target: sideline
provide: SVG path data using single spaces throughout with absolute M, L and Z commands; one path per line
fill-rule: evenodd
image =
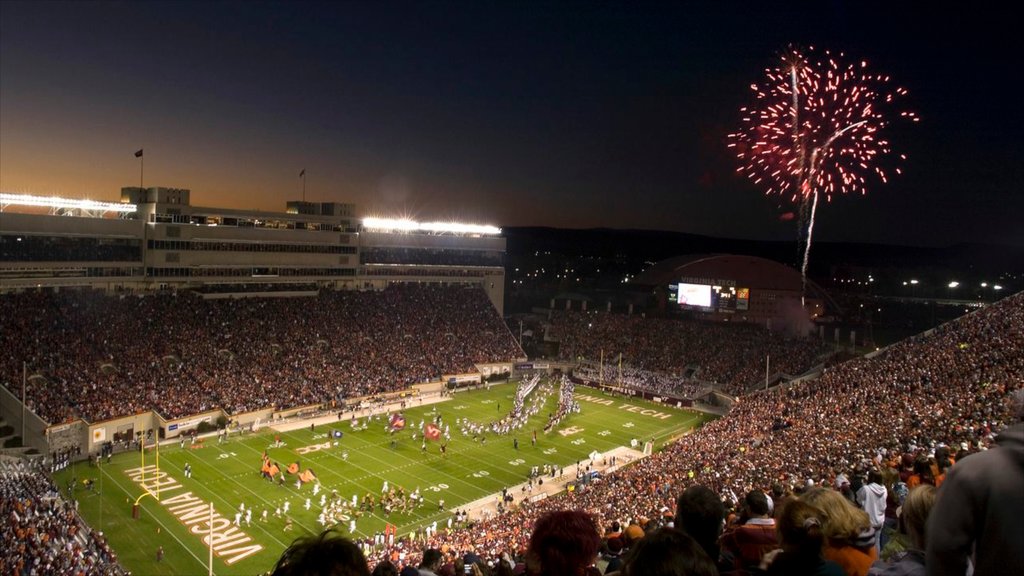
M 543 476 L 544 484 L 540 485 L 534 484 L 532 491 L 524 493 L 523 488 L 530 482 L 522 482 L 508 488 L 508 493 L 514 497 L 513 507 L 520 507 L 524 501 L 535 502 L 566 491 L 568 485 L 576 481 L 577 464 L 570 464 L 559 468 L 561 474 L 555 477 Z M 580 470 L 585 470 L 587 466 L 591 466 L 591 470 L 600 472 L 602 476 L 634 463 L 646 457 L 643 452 L 624 446 L 619 446 L 601 454 L 600 458 L 581 460 L 578 466 Z M 498 492 L 457 507 L 468 513 L 470 520 L 484 520 L 498 517 L 497 506 L 502 493 Z M 612 466 L 607 462 L 610 456 L 616 456 L 616 465 Z
M 324 415 L 311 418 L 278 421 L 261 425 L 260 430 L 265 428 L 284 433 L 306 428 L 309 428 L 311 424 L 316 425 L 335 424 L 348 421 L 354 416 L 359 419 L 374 415 L 401 410 L 402 400 L 396 401 L 367 408 L 360 409 L 353 411 L 344 411 L 342 418 L 338 419 L 338 412 L 334 412 Z M 454 398 L 433 393 L 405 400 L 406 409 L 416 408 L 449 401 Z

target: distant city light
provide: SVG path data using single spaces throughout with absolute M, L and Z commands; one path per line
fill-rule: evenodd
M 394 219 L 371 217 L 365 217 L 362 222 L 364 228 L 369 230 L 411 232 L 425 232 L 484 235 L 497 235 L 501 233 L 501 229 L 495 226 L 449 222 L 418 222 L 408 219 Z
M 102 211 L 124 213 L 137 212 L 137 206 L 133 204 L 105 202 L 64 198 L 53 196 L 47 197 L 22 194 L 0 193 L 0 206 L 14 205 L 63 209 L 77 209 L 93 211 Z

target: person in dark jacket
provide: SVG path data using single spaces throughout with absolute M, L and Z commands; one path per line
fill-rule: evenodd
M 1003 430 L 996 438 L 996 447 L 967 457 L 952 466 L 938 493 L 937 501 L 927 524 L 926 566 L 929 576 L 962 576 L 967 573 L 968 560 L 973 552 L 974 576 L 1024 574 L 1024 453 L 1024 390 L 1017 390 L 1013 395 L 1012 413 L 1017 421 Z

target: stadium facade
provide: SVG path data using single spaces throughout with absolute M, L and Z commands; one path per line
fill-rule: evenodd
M 119 202 L 94 202 L 9 194 L 0 196 L 0 291 L 34 288 L 89 287 L 113 292 L 170 289 L 197 289 L 224 293 L 303 292 L 319 289 L 380 289 L 393 282 L 433 282 L 481 285 L 499 313 L 503 313 L 505 242 L 498 228 L 457 224 L 425 226 L 406 221 L 372 218 L 360 219 L 355 204 L 290 201 L 284 213 L 194 206 L 189 189 L 124 187 Z

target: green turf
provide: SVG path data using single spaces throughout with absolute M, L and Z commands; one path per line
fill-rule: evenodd
M 220 558 L 214 559 L 215 574 L 256 574 L 270 569 L 284 548 L 297 536 L 318 532 L 319 496 L 313 498 L 311 485 L 275 485 L 262 478 L 259 471 L 263 450 L 283 465 L 299 460 L 302 468 L 313 468 L 328 496 L 333 489 L 345 498 L 370 493 L 379 496 L 384 480 L 410 491 L 419 487 L 427 502 L 409 514 L 392 513 L 389 519 L 403 536 L 436 520 L 442 528 L 453 509 L 524 481 L 531 466 L 550 464 L 569 467 L 595 450 L 602 452 L 629 444 L 631 439 L 655 440 L 657 446 L 707 420 L 707 416 L 630 399 L 614 398 L 588 388 L 577 388 L 577 394 L 604 398 L 610 405 L 581 400 L 582 413 L 567 416 L 556 430 L 546 435 L 540 431 L 557 402 L 557 386 L 544 409 L 515 435 L 506 436 L 489 435 L 485 445 L 461 435 L 454 423 L 457 417 L 468 417 L 477 422 L 490 422 L 508 413 L 515 390 L 515 383 L 459 394 L 444 403 L 406 409 L 408 428 L 398 434 L 398 448 L 392 448 L 382 415 L 362 431 L 352 431 L 349 420 L 280 434 L 284 447 L 270 448 L 276 433 L 267 429 L 255 434 L 232 437 L 225 445 L 209 438 L 200 449 L 179 448 L 176 443 L 160 449 L 160 469 L 181 485 L 161 492 L 161 503 L 150 497 L 142 498 L 139 520 L 131 519 L 131 503 L 144 492 L 125 471 L 141 466 L 139 453 L 120 454 L 98 469 L 80 463 L 57 474 L 56 480 L 65 492 L 70 479 L 75 476 L 81 513 L 94 529 L 104 531 L 123 565 L 137 575 L 205 574 L 209 548 L 168 509 L 167 499 L 189 492 L 206 503 L 213 502 L 216 512 L 231 521 L 241 502 L 254 509 L 251 527 L 242 524 L 241 530 L 264 549 L 229 566 Z M 452 430 L 447 456 L 441 457 L 438 443 L 429 443 L 427 453 L 421 452 L 421 440 L 411 441 L 411 433 L 436 409 Z M 357 520 L 357 535 L 367 535 L 383 529 L 385 519 L 380 509 Z M 337 447 L 300 455 L 294 449 L 330 441 L 323 436 L 334 427 L 345 432 Z M 285 520 L 274 516 L 274 509 L 288 499 L 294 530 L 284 531 Z M 623 404 L 671 415 L 666 420 L 627 410 Z M 82 479 L 95 478 L 97 491 L 83 490 Z M 187 462 L 192 465 L 193 478 L 184 479 L 183 466 Z M 258 520 L 263 507 L 271 512 L 268 523 Z M 162 562 L 156 563 L 156 550 L 161 545 L 165 552 Z M 538 445 L 531 447 L 530 434 L 538 429 Z M 147 450 L 146 465 L 154 464 L 155 454 Z M 580 431 L 564 436 L 558 433 L 574 427 Z M 438 500 L 444 498 L 446 511 L 438 511 Z M 305 498 L 313 500 L 310 511 L 304 509 Z M 514 449 L 512 437 L 519 437 L 519 450 Z M 347 533 L 346 521 L 340 527 Z

